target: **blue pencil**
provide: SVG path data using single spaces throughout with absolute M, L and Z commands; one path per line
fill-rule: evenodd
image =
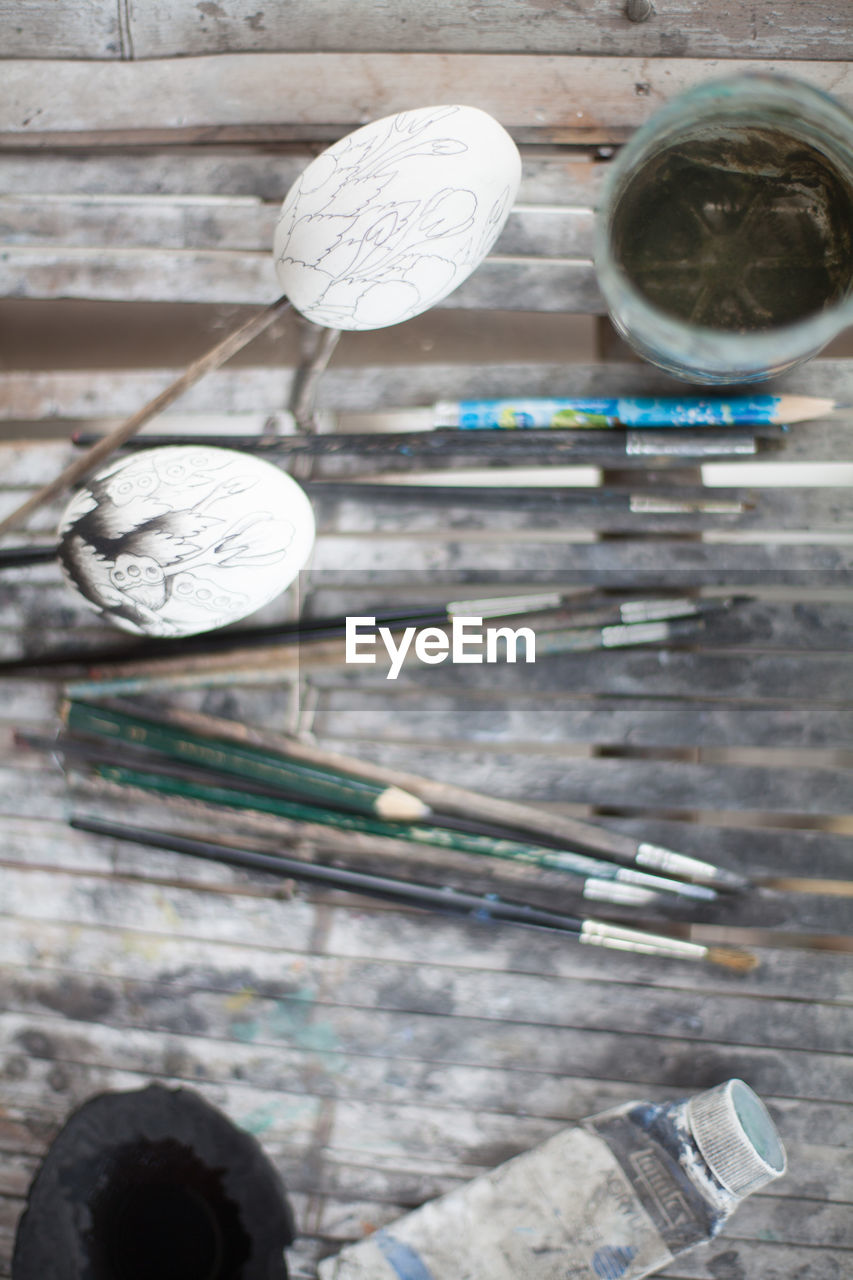
M 824 416 L 839 406 L 836 401 L 806 396 L 762 394 L 727 398 L 684 397 L 558 398 L 527 398 L 438 402 L 433 408 L 433 425 L 463 429 L 604 428 L 614 426 L 684 427 L 747 424 L 787 424 Z

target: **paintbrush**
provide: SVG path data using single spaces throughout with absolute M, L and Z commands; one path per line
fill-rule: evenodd
M 697 923 L 651 919 L 644 919 L 639 927 L 679 939 L 711 945 L 733 945 L 739 947 L 760 947 L 853 954 L 853 935 L 840 934 L 796 932 L 755 926 L 731 926 L 707 923 Z
M 149 661 L 159 658 L 192 656 L 274 644 L 296 644 L 313 640 L 334 638 L 345 634 L 346 615 L 323 618 L 300 618 L 293 621 L 246 628 L 233 628 L 173 639 L 150 637 L 143 643 L 128 643 L 101 648 L 60 650 L 31 658 L 12 659 L 0 662 L 0 674 L 20 673 L 58 667 L 84 667 L 87 671 L 96 666 Z M 499 617 L 556 609 L 570 599 L 595 594 L 592 587 L 572 592 L 548 591 L 523 595 L 450 601 L 433 605 L 402 604 L 398 608 L 371 611 L 377 624 L 394 627 L 440 625 L 457 616 Z M 0 568 L 3 564 L 4 552 L 0 549 Z
M 632 622 L 683 617 L 727 609 L 750 598 L 741 596 L 722 599 L 659 598 L 619 601 L 590 587 L 570 592 L 550 591 L 513 596 L 464 599 L 431 605 L 402 604 L 396 608 L 371 611 L 377 626 L 440 625 L 457 617 L 501 618 L 524 615 L 530 624 L 552 628 L 585 626 L 593 623 Z M 84 668 L 84 674 L 93 668 L 173 656 L 186 657 L 273 644 L 294 644 L 320 638 L 331 638 L 345 634 L 347 618 L 344 614 L 331 617 L 307 618 L 246 628 L 233 628 L 173 639 L 150 637 L 143 642 L 78 649 L 63 649 L 35 656 L 0 661 L 0 674 L 39 672 L 55 668 Z M 577 610 L 578 600 L 601 601 L 600 608 Z M 0 549 L 0 567 L 5 553 Z
M 218 650 L 178 658 L 166 656 L 133 662 L 115 662 L 104 677 L 93 671 L 94 679 L 73 681 L 66 689 L 74 698 L 89 699 L 178 689 L 211 687 L 236 680 L 255 685 L 280 681 L 285 675 L 349 665 L 347 643 L 319 632 L 298 638 L 301 643 Z M 566 627 L 545 630 L 531 641 L 538 656 L 678 642 L 695 637 L 705 626 L 703 614 L 696 612 L 691 616 L 656 622 L 640 622 L 592 628 Z M 393 622 L 387 629 L 402 663 L 407 649 L 399 645 L 418 628 L 412 623 Z M 522 624 L 512 644 L 529 661 L 529 641 L 523 625 L 523 615 L 513 615 Z M 390 654 L 378 648 L 373 657 L 376 667 L 391 665 L 391 678 L 397 678 Z M 445 653 L 451 650 L 451 636 L 445 631 Z M 440 631 L 440 625 L 430 629 Z
M 771 424 L 757 424 L 748 428 L 683 427 L 662 429 L 634 428 L 597 432 L 581 429 L 553 429 L 513 431 L 468 431 L 453 428 L 422 432 L 372 432 L 277 436 L 201 436 L 165 435 L 127 440 L 122 449 L 137 450 L 158 446 L 215 446 L 273 457 L 355 457 L 386 462 L 398 458 L 444 468 L 457 465 L 462 458 L 479 458 L 515 465 L 522 461 L 554 464 L 571 458 L 607 465 L 637 454 L 718 457 L 757 453 L 761 436 L 764 447 L 783 436 L 782 428 Z M 97 448 L 104 437 L 76 431 L 70 439 L 78 447 Z
M 628 952 L 695 961 L 706 961 L 739 972 L 748 972 L 758 964 L 757 958 L 748 952 L 725 946 L 711 946 L 665 937 L 588 918 L 576 917 L 486 895 L 471 894 L 449 887 L 438 887 L 346 868 L 332 867 L 168 833 L 75 815 L 69 824 L 75 829 L 245 869 L 268 872 L 274 875 L 383 899 L 402 905 L 467 916 L 483 923 L 491 921 L 519 924 L 569 934 L 582 943 Z
M 565 873 L 579 879 L 583 896 L 626 904 L 647 903 L 654 894 L 671 894 L 693 901 L 711 901 L 717 896 L 713 888 L 668 879 L 569 850 L 557 849 L 415 822 L 394 822 L 308 803 L 260 785 L 244 783 L 236 788 L 233 779 L 160 761 L 142 766 L 134 760 L 125 762 L 114 744 L 109 752 L 84 748 L 76 754 L 89 758 L 95 776 L 111 783 L 234 809 L 247 809 L 282 817 L 295 822 L 324 826 L 467 854 L 474 854 Z M 53 748 L 64 749 L 61 741 Z
M 743 890 L 749 887 L 749 880 L 708 862 L 571 817 L 543 813 L 536 808 L 379 765 L 292 738 L 249 727 L 238 722 L 178 708 L 158 707 L 157 712 L 145 711 L 160 723 L 206 737 L 257 746 L 284 756 L 355 777 L 360 777 L 385 785 L 395 785 L 419 797 L 434 814 L 447 814 L 564 842 L 570 846 L 582 846 L 623 865 L 724 889 Z M 134 704 L 112 699 L 106 705 L 129 714 L 139 714 Z

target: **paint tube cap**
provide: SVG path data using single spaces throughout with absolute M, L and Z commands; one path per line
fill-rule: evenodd
M 780 1137 L 765 1106 L 749 1086 L 739 1079 L 731 1079 L 720 1085 L 692 1097 L 687 1104 L 687 1120 L 695 1142 L 715 1178 L 730 1192 L 740 1198 L 752 1193 L 785 1172 L 786 1156 Z

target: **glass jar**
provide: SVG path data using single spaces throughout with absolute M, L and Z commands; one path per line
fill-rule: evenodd
M 853 115 L 822 90 L 789 77 L 745 72 L 728 79 L 704 83 L 670 101 L 633 135 L 610 167 L 597 215 L 595 259 L 599 282 L 614 326 L 642 357 L 683 379 L 709 384 L 762 381 L 811 357 L 853 320 Z

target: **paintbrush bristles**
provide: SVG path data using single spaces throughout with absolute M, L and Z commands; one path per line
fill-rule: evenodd
M 795 877 L 762 877 L 755 880 L 755 885 L 761 889 L 769 889 L 783 892 L 842 897 L 853 897 L 853 880 L 826 879 Z
M 707 962 L 738 972 L 745 973 L 753 971 L 760 963 L 759 959 L 753 952 L 724 946 L 707 947 Z

